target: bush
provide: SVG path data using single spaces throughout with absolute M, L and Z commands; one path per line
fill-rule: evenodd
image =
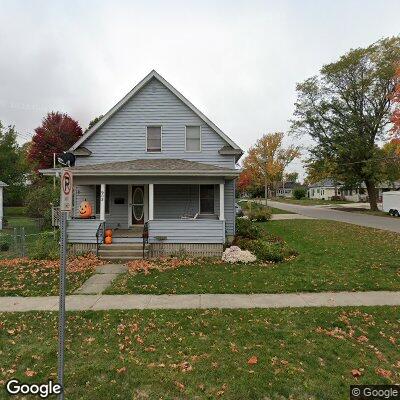
M 236 235 L 242 237 L 242 238 L 255 239 L 259 238 L 261 235 L 261 229 L 248 219 L 242 218 L 237 218 L 236 221 Z
M 9 250 L 10 248 L 10 244 L 6 241 L 4 239 L 0 239 L 0 252 L 4 252 Z
M 45 260 L 49 259 L 53 260 L 59 258 L 59 250 L 58 239 L 55 240 L 52 232 L 47 232 L 39 235 L 37 239 L 32 244 L 29 249 L 29 257 L 33 259 L 40 260 Z
M 265 222 L 271 219 L 271 210 L 268 208 L 262 207 L 264 208 L 256 209 L 252 210 L 248 212 L 248 216 L 250 220 L 255 221 L 261 222 Z
M 307 191 L 306 189 L 301 187 L 298 187 L 293 190 L 293 197 L 298 200 L 299 200 L 306 197 L 307 193 Z

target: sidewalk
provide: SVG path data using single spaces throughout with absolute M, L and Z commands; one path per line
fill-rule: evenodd
M 400 305 L 400 292 L 378 291 L 374 292 L 334 292 L 312 293 L 270 294 L 200 294 L 178 295 L 71 295 L 66 297 L 66 308 L 70 311 L 123 309 L 123 310 L 136 309 L 200 309 L 213 308 L 226 309 L 308 307 L 317 307 L 326 306 L 330 307 L 343 306 L 365 306 Z M 50 297 L 0 297 L 0 312 L 47 311 L 58 311 L 58 296 Z

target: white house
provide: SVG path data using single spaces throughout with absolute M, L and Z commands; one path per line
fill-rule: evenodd
M 324 180 L 317 182 L 313 184 L 308 187 L 308 197 L 311 199 L 332 200 L 332 197 L 339 196 L 341 195 L 341 189 L 342 183 L 336 182 L 332 179 L 324 179 Z
M 276 195 L 279 197 L 292 198 L 294 189 L 299 188 L 303 188 L 307 189 L 304 186 L 297 182 L 289 181 L 285 182 L 280 182 L 276 190 Z
M 3 209 L 3 188 L 9 186 L 0 180 L 0 231 L 3 227 L 3 214 L 4 216 Z

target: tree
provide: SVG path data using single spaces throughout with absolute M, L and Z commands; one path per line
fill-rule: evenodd
M 86 130 L 85 129 L 85 133 L 89 130 L 103 118 L 103 115 L 99 115 L 101 116 L 96 117 L 90 121 L 88 126 Z
M 64 151 L 68 150 L 82 135 L 82 130 L 77 121 L 76 121 L 66 114 L 64 114 L 57 112 L 50 112 L 42 121 L 42 125 L 35 129 L 35 134 L 32 139 L 32 143 L 29 149 L 28 156 L 29 161 L 33 164 L 35 170 L 42 168 L 51 168 L 53 165 L 53 153 L 60 154 Z
M 255 184 L 259 184 L 264 187 L 265 205 L 267 205 L 268 190 L 268 186 L 279 180 L 281 180 L 285 169 L 294 159 L 300 156 L 300 151 L 299 146 L 291 145 L 286 148 L 283 147 L 283 143 L 284 134 L 280 132 L 266 134 L 261 137 L 254 146 L 250 148 L 246 157 L 243 162 L 244 170 L 251 175 L 252 180 Z
M 392 96 L 395 88 L 395 67 L 400 58 L 400 36 L 381 40 L 367 47 L 351 50 L 337 61 L 322 67 L 319 76 L 315 76 L 297 85 L 298 98 L 295 107 L 294 119 L 292 123 L 292 132 L 310 135 L 316 144 L 310 151 L 311 157 L 316 162 L 327 161 L 333 168 L 334 175 L 341 178 L 349 186 L 359 185 L 364 182 L 368 192 L 371 210 L 377 210 L 377 195 L 375 185 L 381 176 L 379 157 L 378 141 L 384 139 L 387 133 L 393 106 Z
M 0 180 L 3 181 L 9 185 L 5 191 L 4 199 L 4 203 L 9 206 L 14 205 L 22 205 L 25 191 L 25 178 L 26 166 L 24 162 L 23 152 L 17 142 L 17 134 L 14 127 L 9 125 L 5 130 L 0 120 Z
M 395 138 L 383 145 L 382 150 L 383 171 L 384 179 L 392 183 L 400 179 L 400 139 Z
M 297 182 L 299 176 L 298 172 L 292 172 L 288 173 L 285 173 L 284 178 L 285 181 L 290 182 Z
M 396 70 L 395 79 L 395 88 L 394 92 L 392 96 L 392 100 L 396 107 L 393 113 L 391 118 L 391 122 L 393 123 L 392 131 L 395 135 L 399 135 L 400 133 L 400 61 L 399 63 Z

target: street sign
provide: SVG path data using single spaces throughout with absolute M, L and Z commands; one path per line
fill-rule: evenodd
M 61 193 L 60 210 L 63 211 L 72 211 L 72 199 L 73 189 L 72 191 L 73 185 L 73 177 L 71 172 L 67 170 L 62 170 L 61 177 Z

